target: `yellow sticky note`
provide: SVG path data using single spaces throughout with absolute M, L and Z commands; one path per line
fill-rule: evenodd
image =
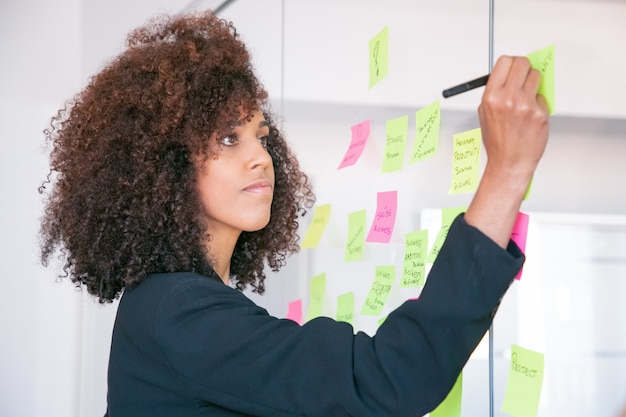
M 410 156 L 409 163 L 414 163 L 428 158 L 434 156 L 438 145 L 440 124 L 440 101 L 438 100 L 424 107 L 416 112 L 416 131 L 414 144 Z
M 389 120 L 386 122 L 386 141 L 383 160 L 382 171 L 383 173 L 388 172 L 398 171 L 402 169 L 403 165 L 406 144 L 408 133 L 408 116 L 404 116 Z
M 345 322 L 353 325 L 354 315 L 354 294 L 351 292 L 338 296 L 337 301 L 337 309 L 336 320 Z
M 424 286 L 425 278 L 425 267 L 428 239 L 428 230 L 422 230 L 405 234 L 405 250 L 402 277 L 400 283 L 400 287 L 420 287 Z
M 301 246 L 303 248 L 313 248 L 317 247 L 326 226 L 330 218 L 331 211 L 331 207 L 330 203 L 325 205 L 316 206 L 313 216 L 313 218 L 310 224 Z
M 532 182 L 533 184 L 534 177 L 532 177 L 527 189 L 523 198 L 523 200 L 527 200 L 530 194 L 530 193 L 532 186 Z
M 538 89 L 538 93 L 543 95 L 548 106 L 549 114 L 553 114 L 555 110 L 556 99 L 555 98 L 555 67 L 554 63 L 555 45 L 550 45 L 527 55 L 527 57 L 530 61 L 533 68 L 541 72 L 542 78 Z
M 437 257 L 446 238 L 450 227 L 455 218 L 461 213 L 465 211 L 467 207 L 458 207 L 456 208 L 446 208 L 442 209 L 442 219 L 441 226 L 438 233 L 436 238 L 430 251 L 426 258 L 426 262 L 433 263 L 436 258 Z
M 388 67 L 388 28 L 386 25 L 382 30 L 373 37 L 369 42 L 369 87 L 370 89 L 387 75 Z
M 536 417 L 538 410 L 544 371 L 544 355 L 516 345 L 511 345 L 511 357 L 508 380 L 502 407 L 502 411 L 517 417 Z
M 311 278 L 309 285 L 309 305 L 307 315 L 307 321 L 317 317 L 322 316 L 323 308 L 323 302 L 326 289 L 326 273 L 322 273 L 318 275 Z
M 363 253 L 365 237 L 366 209 L 348 214 L 348 230 L 346 247 L 344 255 L 344 261 L 348 262 L 362 260 L 363 258 Z
M 461 417 L 462 389 L 462 372 L 458 377 L 453 387 L 442 403 L 441 403 L 430 413 L 430 417 Z
M 388 266 L 377 266 L 375 269 L 375 278 L 361 311 L 362 315 L 378 316 L 381 313 L 395 280 L 395 266 L 392 265 Z
M 482 141 L 481 129 L 477 128 L 472 130 L 453 135 L 453 159 L 451 183 L 449 193 L 454 194 L 472 192 L 478 188 L 480 167 L 480 153 Z

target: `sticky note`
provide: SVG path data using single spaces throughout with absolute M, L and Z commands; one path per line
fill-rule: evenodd
M 344 261 L 347 262 L 362 260 L 364 247 L 365 237 L 366 210 L 361 210 L 348 214 L 348 228 L 346 246 L 344 256 Z
M 370 120 L 366 120 L 358 124 L 351 126 L 351 142 L 348 149 L 345 154 L 337 169 L 341 169 L 355 164 L 360 157 L 366 145 L 370 132 Z
M 529 217 L 528 215 L 520 212 L 518 214 L 512 231 L 511 238 L 518 246 L 523 253 L 525 252 L 527 236 Z M 520 270 L 515 278 L 517 280 L 521 279 L 522 270 Z
M 383 158 L 382 171 L 384 173 L 402 170 L 405 153 L 406 144 L 408 133 L 408 116 L 403 116 L 390 120 L 388 120 L 386 124 L 386 140 Z
M 330 203 L 325 205 L 316 206 L 313 217 L 302 243 L 301 248 L 313 248 L 317 247 L 327 224 L 330 218 L 331 211 L 331 207 Z
M 389 243 L 393 232 L 397 209 L 397 191 L 389 191 L 385 192 L 379 192 L 377 195 L 377 206 L 374 218 L 366 239 L 366 242 L 370 242 Z
M 302 299 L 298 299 L 289 303 L 288 304 L 287 318 L 294 321 L 299 324 L 302 324 Z
M 469 131 L 453 135 L 453 159 L 451 183 L 449 193 L 454 194 L 473 192 L 478 188 L 480 167 L 480 153 L 482 141 L 481 129 L 477 128 Z
M 536 417 L 538 410 L 544 371 L 544 355 L 516 345 L 511 345 L 511 357 L 508 380 L 501 410 L 516 417 Z
M 542 78 L 538 89 L 538 93 L 543 95 L 548 106 L 549 114 L 554 114 L 556 102 L 555 91 L 555 67 L 554 63 L 555 45 L 549 45 L 549 46 L 528 54 L 527 57 L 530 61 L 533 68 L 541 72 Z
M 382 30 L 373 37 L 369 42 L 369 87 L 370 89 L 380 81 L 387 76 L 388 68 L 388 28 L 386 25 Z
M 415 119 L 416 132 L 413 146 L 408 163 L 414 163 L 432 157 L 436 152 L 439 140 L 439 133 L 441 120 L 440 115 L 440 101 L 438 100 L 424 107 L 416 112 Z
M 345 322 L 353 325 L 354 315 L 354 295 L 352 292 L 348 292 L 337 297 L 337 309 L 336 320 Z
M 527 200 L 530 194 L 534 177 L 532 177 L 525 193 L 523 200 Z
M 458 377 L 450 392 L 448 394 L 442 403 L 441 403 L 430 413 L 430 417 L 461 417 L 462 391 L 462 382 L 463 378 L 461 373 Z
M 446 208 L 442 209 L 442 219 L 441 226 L 431 249 L 426 258 L 427 263 L 433 263 L 436 258 L 437 257 L 446 238 L 450 227 L 455 218 L 461 213 L 465 211 L 467 207 L 459 207 L 455 208 Z
M 323 311 L 323 302 L 326 289 L 326 273 L 322 273 L 311 278 L 309 285 L 309 305 L 307 315 L 307 321 L 317 317 L 321 316 Z
M 382 311 L 395 280 L 395 266 L 392 265 L 388 266 L 375 266 L 375 276 L 374 280 L 361 311 L 361 315 L 375 316 L 380 315 Z
M 402 275 L 400 282 L 400 287 L 420 287 L 424 286 L 425 280 L 425 266 L 428 241 L 428 230 L 422 230 L 405 234 L 405 250 Z

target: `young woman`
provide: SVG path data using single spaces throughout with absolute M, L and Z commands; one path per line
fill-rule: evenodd
M 112 339 L 108 379 L 108 416 L 419 416 L 433 409 L 445 398 L 469 356 L 490 325 L 497 306 L 523 262 L 523 256 L 509 237 L 523 196 L 546 146 L 548 135 L 548 115 L 544 99 L 536 93 L 541 78 L 525 58 L 504 56 L 496 63 L 478 110 L 488 161 L 478 190 L 467 211 L 455 220 L 419 299 L 408 301 L 387 317 L 374 337 L 354 332 L 349 325 L 321 317 L 301 326 L 289 320 L 273 318 L 240 292 L 248 285 L 263 293 L 266 265 L 277 271 L 297 248 L 298 217 L 315 202 L 311 188 L 267 110 L 266 93 L 252 71 L 249 55 L 232 25 L 207 12 L 158 18 L 129 34 L 128 48 L 90 80 L 90 84 L 56 115 L 46 133 L 53 146 L 51 154 L 51 189 L 42 224 L 42 259 L 45 264 L 58 250 L 65 258 L 65 271 L 74 283 L 105 302 L 121 297 Z

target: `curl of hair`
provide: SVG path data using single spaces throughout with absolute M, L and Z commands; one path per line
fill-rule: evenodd
M 115 300 L 124 289 L 138 285 L 151 273 L 190 271 L 215 277 L 205 244 L 210 237 L 198 215 L 201 206 L 195 186 L 197 176 L 195 159 L 211 157 L 211 142 L 232 133 L 232 122 L 266 107 L 267 94 L 254 74 L 249 54 L 233 25 L 208 12 L 156 17 L 128 35 L 126 50 L 90 79 L 89 84 L 57 113 L 44 133 L 52 146 L 50 157 L 51 174 L 40 189 L 50 182 L 53 186 L 47 198 L 40 229 L 42 262 L 45 266 L 57 251 L 64 262 L 64 271 L 77 286 L 83 286 L 102 302 Z M 268 147 L 275 168 L 275 191 L 269 225 L 258 232 L 244 232 L 237 243 L 231 262 L 231 275 L 240 290 L 250 284 L 259 293 L 264 292 L 265 266 L 278 271 L 288 255 L 298 250 L 298 219 L 315 201 L 306 176 L 267 112 L 272 138 Z

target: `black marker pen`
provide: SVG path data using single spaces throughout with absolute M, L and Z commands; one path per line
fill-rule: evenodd
M 489 78 L 489 74 L 483 76 L 447 89 L 442 92 L 444 98 L 447 98 L 470 90 L 486 85 Z

